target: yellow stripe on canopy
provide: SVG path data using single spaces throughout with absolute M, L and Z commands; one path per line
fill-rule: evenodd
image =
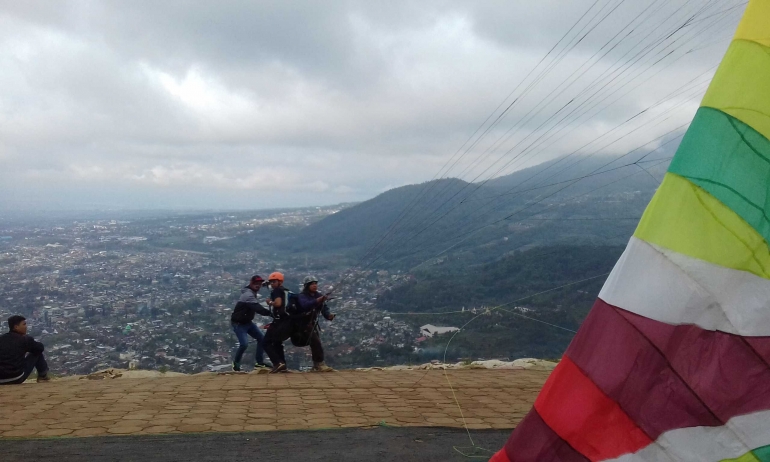
M 730 46 L 703 100 L 701 105 L 717 109 L 729 114 L 750 126 L 766 138 L 770 139 L 770 48 L 751 42 L 743 40 L 734 40 Z M 770 0 L 765 1 L 770 4 Z M 770 28 L 770 23 L 766 26 Z
M 660 187 L 647 208 L 634 234 L 638 238 L 683 254 L 729 268 L 750 272 L 764 278 L 770 279 L 770 250 L 764 239 L 747 223 L 734 212 L 707 192 L 679 175 L 667 173 Z
M 751 0 L 745 11 L 743 18 L 738 28 L 734 39 L 739 39 L 753 41 L 762 44 L 766 46 L 770 46 L 770 0 Z

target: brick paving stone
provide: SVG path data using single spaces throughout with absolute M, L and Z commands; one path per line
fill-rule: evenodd
M 446 425 L 450 426 L 454 426 L 457 424 L 456 423 L 455 419 L 447 417 L 427 417 L 426 420 L 431 423 Z
M 150 424 L 162 426 L 167 425 L 179 425 L 182 421 L 182 419 L 154 419 L 150 420 Z
M 226 431 L 264 431 L 377 425 L 381 422 L 398 426 L 463 426 L 463 415 L 469 428 L 513 428 L 528 412 L 549 373 L 544 371 L 478 370 L 432 371 L 347 371 L 325 374 L 284 374 L 276 377 L 262 374 L 216 375 L 99 381 L 67 380 L 5 388 L 0 396 L 0 438 L 61 436 L 78 437 L 112 434 L 145 434 Z
M 97 427 L 95 428 L 85 428 L 73 431 L 70 436 L 82 437 L 102 435 L 106 434 L 106 428 Z
M 244 425 L 222 425 L 215 423 L 211 425 L 211 430 L 215 432 L 236 432 L 243 431 L 245 427 Z
M 40 430 L 22 429 L 14 430 L 3 432 L 2 437 L 28 437 L 35 436 Z
M 88 421 L 84 421 L 86 422 L 81 422 L 80 424 L 82 428 L 106 428 L 114 426 L 114 425 L 117 421 L 102 421 L 98 422 Z
M 245 431 L 252 431 L 256 432 L 267 431 L 276 430 L 276 426 L 272 425 L 259 424 L 255 424 L 253 425 L 245 425 L 244 428 Z
M 426 420 L 424 417 L 420 416 L 396 416 L 397 421 L 402 422 L 410 423 L 425 422 Z
M 154 418 L 154 414 L 148 414 L 144 413 L 146 414 L 130 414 L 122 417 L 123 420 L 149 420 Z
M 197 424 L 195 425 L 181 425 L 177 426 L 177 430 L 184 433 L 193 433 L 206 432 L 211 429 L 212 424 Z
M 301 430 L 306 428 L 306 427 L 302 425 L 290 424 L 283 424 L 281 425 L 277 425 L 277 430 L 282 431 Z
M 176 427 L 172 426 L 151 426 L 153 427 L 148 427 L 141 431 L 142 434 L 163 434 L 172 432 L 176 430 Z
M 510 424 L 511 420 L 509 419 L 497 417 L 495 418 L 483 418 L 484 422 L 491 424 Z
M 491 425 L 481 423 L 483 424 L 467 424 L 467 428 L 470 429 L 490 429 L 492 428 Z
M 66 422 L 62 423 L 57 423 L 45 425 L 49 429 L 63 429 L 76 430 L 82 428 L 82 422 Z
M 242 425 L 243 423 L 243 419 L 231 418 L 218 418 L 213 421 L 213 423 L 221 425 Z
M 181 419 L 178 423 L 181 425 L 190 425 L 209 424 L 213 423 L 214 419 L 209 417 L 195 417 L 191 418 L 187 418 Z
M 138 433 L 142 431 L 144 427 L 138 426 L 119 426 L 115 427 L 111 427 L 107 429 L 107 433 L 114 434 L 134 434 Z
M 490 427 L 494 429 L 509 429 L 513 430 L 515 427 L 515 425 L 510 423 L 502 424 L 496 424 L 492 423 L 494 424 L 490 424 Z
M 62 436 L 70 434 L 73 432 L 73 429 L 48 429 L 50 430 L 45 430 L 37 433 L 36 436 L 39 437 L 49 437 Z

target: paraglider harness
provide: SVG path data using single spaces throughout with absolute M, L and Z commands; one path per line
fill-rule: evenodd
M 317 325 L 317 309 L 313 309 L 310 313 L 299 313 L 298 294 L 284 288 L 284 306 L 278 308 L 271 306 L 270 314 L 274 321 L 265 327 L 269 329 L 274 324 L 281 322 L 289 322 L 293 324 L 291 341 L 294 346 L 303 347 L 308 346 L 313 330 Z M 308 316 L 312 318 L 307 320 Z
M 295 328 L 290 338 L 293 345 L 299 347 L 308 347 L 314 331 L 320 329 L 318 320 L 318 316 L 324 305 L 320 307 L 314 308 L 309 313 L 296 313 L 292 320 L 295 324 Z
M 298 307 L 298 295 L 284 288 L 283 306 L 280 308 L 270 307 L 271 315 L 275 320 L 289 318 L 293 318 L 297 315 Z
M 317 332 L 320 337 L 319 315 L 323 310 L 326 305 L 326 301 L 320 305 L 314 308 L 308 313 L 296 313 L 292 320 L 295 324 L 295 330 L 291 337 L 291 341 L 294 346 L 303 347 L 309 346 L 313 333 Z M 333 293 L 330 292 L 325 295 L 329 296 Z

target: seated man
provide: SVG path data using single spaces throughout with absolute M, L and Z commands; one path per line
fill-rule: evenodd
M 44 347 L 42 343 L 35 341 L 33 337 L 27 335 L 27 325 L 25 317 L 14 315 L 8 319 L 9 332 L 0 336 L 0 385 L 7 384 L 21 384 L 27 379 L 33 370 L 37 369 L 37 382 L 49 381 L 48 372 L 48 366 L 43 355 Z

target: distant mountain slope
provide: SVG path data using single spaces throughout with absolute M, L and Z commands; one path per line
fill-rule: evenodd
M 555 160 L 482 183 L 468 183 L 458 179 L 446 179 L 394 189 L 321 220 L 301 230 L 284 244 L 289 251 L 342 251 L 358 257 L 388 234 L 372 253 L 377 259 L 375 266 L 407 269 L 433 257 L 465 256 L 472 261 L 487 261 L 518 249 L 562 243 L 603 244 L 622 244 L 627 240 L 667 167 L 667 161 L 627 165 L 645 154 L 640 154 L 617 160 L 606 157 L 573 157 Z M 663 159 L 666 154 L 658 152 L 649 158 Z
M 411 221 L 432 211 L 443 211 L 451 207 L 451 202 L 440 207 L 442 201 L 468 187 L 469 183 L 456 179 L 444 179 L 415 185 L 409 185 L 389 190 L 371 199 L 344 210 L 315 223 L 299 232 L 294 244 L 295 249 L 316 248 L 327 250 L 335 250 L 372 245 L 392 226 L 409 204 L 414 204 L 414 208 L 404 216 L 404 222 Z

